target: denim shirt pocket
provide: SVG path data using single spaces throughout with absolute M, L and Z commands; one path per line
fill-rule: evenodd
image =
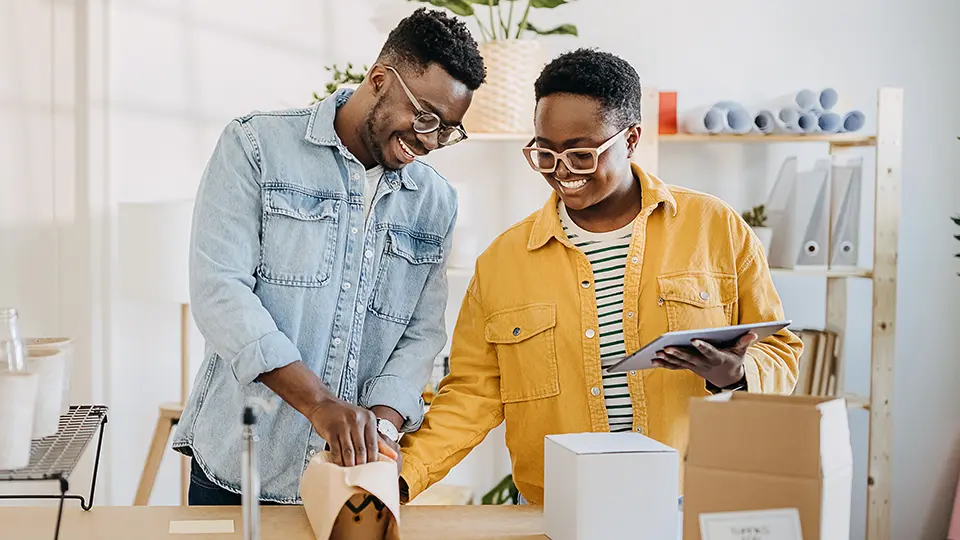
M 409 323 L 420 297 L 420 292 L 423 288 L 430 270 L 443 261 L 443 238 L 431 234 L 416 232 L 401 228 L 391 227 L 386 230 L 386 242 L 370 304 L 370 310 L 376 315 L 386 320 L 405 325 Z
M 279 285 L 306 287 L 323 287 L 329 283 L 333 270 L 337 239 L 340 200 L 311 194 L 293 187 L 267 187 L 264 194 L 261 257 L 258 275 L 264 281 Z

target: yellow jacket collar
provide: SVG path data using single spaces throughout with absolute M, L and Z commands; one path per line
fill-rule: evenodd
M 541 248 L 553 237 L 562 242 L 565 237 L 557 210 L 559 199 L 557 193 L 553 191 L 534 222 L 528 242 L 527 249 L 531 251 Z M 641 214 L 648 210 L 650 206 L 657 206 L 662 203 L 669 211 L 671 216 L 675 216 L 677 212 L 676 202 L 668 186 L 661 180 L 655 176 L 645 172 L 635 163 L 631 163 L 635 178 L 640 182 L 642 199 L 644 206 Z

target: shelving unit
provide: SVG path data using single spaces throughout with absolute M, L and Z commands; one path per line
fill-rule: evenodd
M 58 432 L 54 435 L 33 441 L 28 466 L 22 469 L 0 470 L 0 482 L 29 481 L 58 481 L 60 494 L 44 494 L 0 495 L 0 499 L 59 499 L 59 507 L 54 532 L 54 540 L 59 539 L 59 534 L 64 501 L 68 499 L 78 500 L 82 509 L 88 512 L 93 506 L 96 483 L 103 438 L 104 426 L 107 421 L 107 407 L 102 405 L 76 405 L 70 407 L 68 412 L 60 417 Z M 99 434 L 89 495 L 86 499 L 81 495 L 68 495 L 69 485 L 68 478 L 78 463 L 89 444 L 97 434 Z
M 827 280 L 825 329 L 841 334 L 845 332 L 847 312 L 847 284 L 850 279 L 867 279 L 872 281 L 872 320 L 870 362 L 870 392 L 868 396 L 842 395 L 852 408 L 866 409 L 869 415 L 869 456 L 867 466 L 867 513 L 866 536 L 867 540 L 888 540 L 890 536 L 890 517 L 892 426 L 891 411 L 895 341 L 897 246 L 900 215 L 900 198 L 903 122 L 903 90 L 899 88 L 880 88 L 877 95 L 876 134 L 794 135 L 744 135 L 658 134 L 658 92 L 646 88 L 642 99 L 643 133 L 634 158 L 647 171 L 657 175 L 660 144 L 772 144 L 818 143 L 827 145 L 830 155 L 851 148 L 875 148 L 874 242 L 873 268 L 812 270 L 802 269 L 771 269 L 772 275 L 793 275 L 821 277 Z M 533 134 L 475 134 L 467 140 L 475 142 L 506 142 L 526 144 Z M 449 276 L 470 277 L 473 268 L 450 268 Z M 837 360 L 843 366 L 843 357 Z

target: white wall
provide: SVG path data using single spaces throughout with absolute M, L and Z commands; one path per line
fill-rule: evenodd
M 32 131 L 10 126 L 36 124 L 23 107 L 45 107 L 50 119 L 52 65 L 41 62 L 54 33 L 35 22 L 41 47 L 24 52 L 23 9 L 51 10 L 49 2 L 5 3 L 0 21 L 0 156 L 6 164 L 0 180 L 2 246 L 23 256 L 14 267 L 0 266 L 0 300 L 21 303 L 36 332 L 67 332 L 84 311 L 63 311 L 63 298 L 87 296 L 91 323 L 76 330 L 109 367 L 108 377 L 94 361 L 82 374 L 96 391 L 85 397 L 105 400 L 112 408 L 103 493 L 112 504 L 130 504 L 151 434 L 157 403 L 178 399 L 177 308 L 148 305 L 120 298 L 112 286 L 115 262 L 112 225 L 118 201 L 190 197 L 219 130 L 228 119 L 251 110 L 300 105 L 328 79 L 322 67 L 332 62 L 371 62 L 384 37 L 369 20 L 374 5 L 408 4 L 399 0 L 354 0 L 349 10 L 333 0 L 240 1 L 90 0 L 81 3 L 77 38 L 82 66 L 77 94 L 88 107 L 79 113 L 78 176 L 55 194 L 48 146 L 53 131 L 42 126 Z M 581 37 L 545 39 L 551 54 L 580 45 L 598 46 L 624 56 L 637 68 L 646 84 L 679 91 L 681 107 L 722 98 L 759 99 L 803 86 L 836 86 L 854 103 L 872 111 L 877 86 L 905 87 L 905 132 L 894 409 L 893 538 L 943 539 L 960 460 L 960 428 L 953 413 L 960 408 L 955 386 L 960 370 L 955 358 L 960 343 L 952 307 L 960 288 L 951 256 L 956 247 L 947 217 L 960 209 L 957 187 L 960 67 L 955 58 L 960 38 L 951 24 L 960 19 L 960 3 L 938 0 L 896 1 L 818 0 L 789 4 L 759 0 L 647 2 L 590 0 L 536 15 L 539 23 L 577 22 Z M 663 148 L 660 174 L 668 181 L 715 192 L 739 207 L 761 201 L 770 173 L 793 148 L 704 147 Z M 456 149 L 436 159 L 451 180 L 469 188 L 464 204 L 496 196 L 491 180 L 512 178 L 517 160 L 470 175 L 463 164 L 482 164 L 501 151 L 518 154 L 508 143 Z M 808 325 L 822 321 L 823 307 L 805 300 L 822 290 L 822 284 L 778 281 L 791 317 Z M 169 451 L 152 503 L 177 503 L 176 463 Z M 847 349 L 851 359 L 865 359 L 866 311 L 853 311 Z M 80 232 L 59 263 L 26 238 L 52 242 Z M 90 287 L 62 286 L 59 293 L 22 281 L 27 269 L 46 283 L 75 279 Z M 57 221 L 61 192 L 77 198 L 69 222 Z M 532 196 L 514 198 L 520 205 L 539 206 L 538 186 L 527 183 Z M 863 422 L 854 418 L 855 440 L 862 458 Z M 862 287 L 853 286 L 851 302 L 869 301 Z M 200 336 L 194 335 L 194 368 L 199 364 Z M 481 220 L 491 206 L 466 212 Z M 803 160 L 819 150 L 803 149 Z M 847 371 L 865 375 L 855 363 Z
M 38 0 L 20 0 L 0 4 L 0 164 L 0 282 L 0 305 L 18 308 L 22 332 L 28 336 L 68 336 L 74 339 L 74 372 L 71 395 L 72 403 L 102 402 L 102 358 L 92 353 L 99 325 L 92 307 L 100 279 L 94 276 L 94 243 L 90 232 L 96 228 L 90 218 L 92 195 L 85 154 L 89 109 L 77 105 L 89 99 L 82 67 L 85 63 L 87 27 L 85 13 L 76 4 Z M 0 493 L 56 493 L 56 482 L 37 482 L 29 484 L 0 484 Z M 81 490 L 90 488 L 92 448 L 71 476 L 72 485 Z M 13 505 L 24 501 L 7 501 Z

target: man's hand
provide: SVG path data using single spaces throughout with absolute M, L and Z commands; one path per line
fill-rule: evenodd
M 348 467 L 377 461 L 379 451 L 392 458 L 398 454 L 377 432 L 377 418 L 372 411 L 332 397 L 323 400 L 314 407 L 307 416 L 316 431 L 329 444 L 331 457 L 335 464 Z
M 652 361 L 656 366 L 674 370 L 687 369 L 694 372 L 716 386 L 722 388 L 738 382 L 744 375 L 743 363 L 748 347 L 757 340 L 757 335 L 751 332 L 739 339 L 731 348 L 719 349 L 705 342 L 697 340 L 693 342 L 695 348 L 681 348 L 669 347 L 657 353 L 657 360 Z
M 380 436 L 381 446 L 386 445 L 395 455 L 390 455 L 389 453 L 381 451 L 385 455 L 396 461 L 397 465 L 397 474 L 400 474 L 402 467 L 402 455 L 400 449 L 399 444 L 388 439 L 381 434 Z

